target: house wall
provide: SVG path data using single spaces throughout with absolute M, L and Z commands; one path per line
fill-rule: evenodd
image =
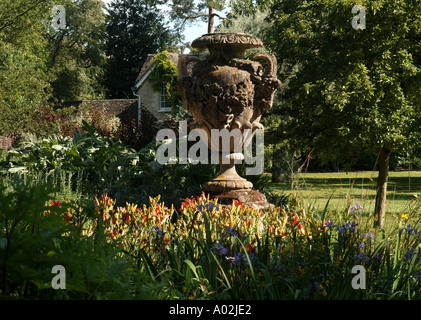
M 141 97 L 141 101 L 144 106 L 159 120 L 163 120 L 167 118 L 170 113 L 171 112 L 165 112 L 159 111 L 160 105 L 160 92 L 158 91 L 153 91 L 151 83 L 147 79 L 140 87 L 137 92 Z

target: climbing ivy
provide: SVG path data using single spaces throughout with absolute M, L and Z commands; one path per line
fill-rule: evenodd
M 172 61 L 168 59 L 168 51 L 163 51 L 158 53 L 154 58 L 155 67 L 151 74 L 149 79 L 151 83 L 153 90 L 158 91 L 161 89 L 162 83 L 165 83 L 169 99 L 173 110 L 178 107 L 181 103 L 181 95 L 177 90 L 175 86 L 177 81 L 178 74 L 176 65 Z

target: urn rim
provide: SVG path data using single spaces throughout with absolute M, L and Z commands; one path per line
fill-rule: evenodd
M 250 34 L 242 33 L 212 33 L 210 34 L 205 34 L 197 38 L 192 42 L 191 47 L 199 49 L 203 49 L 215 46 L 234 46 L 246 50 L 248 49 L 262 47 L 263 45 L 262 41 L 258 38 Z

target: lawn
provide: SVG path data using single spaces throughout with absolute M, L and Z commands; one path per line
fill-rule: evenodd
M 292 193 L 302 200 L 305 207 L 311 207 L 316 210 L 323 211 L 328 201 L 328 211 L 334 211 L 343 210 L 346 205 L 352 206 L 357 203 L 364 207 L 366 216 L 373 214 L 374 210 L 377 178 L 378 171 L 360 171 L 358 172 L 341 172 L 319 173 L 297 173 L 294 177 L 292 182 L 274 183 L 271 184 L 271 190 L 275 193 L 284 194 L 288 194 Z M 421 171 L 396 171 L 390 173 L 388 186 L 387 205 L 386 209 L 388 214 L 398 214 L 409 211 L 413 209 L 415 196 L 421 191 Z

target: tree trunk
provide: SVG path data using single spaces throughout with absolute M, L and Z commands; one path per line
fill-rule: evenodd
M 380 149 L 379 160 L 379 169 L 377 185 L 377 189 L 375 205 L 375 216 L 374 227 L 380 227 L 382 230 L 384 227 L 386 208 L 386 199 L 387 187 L 389 172 L 389 162 L 391 151 L 384 146 Z
M 214 9 L 211 7 L 209 7 L 208 22 L 208 34 L 213 33 L 214 25 L 214 17 L 215 17 L 214 13 Z

